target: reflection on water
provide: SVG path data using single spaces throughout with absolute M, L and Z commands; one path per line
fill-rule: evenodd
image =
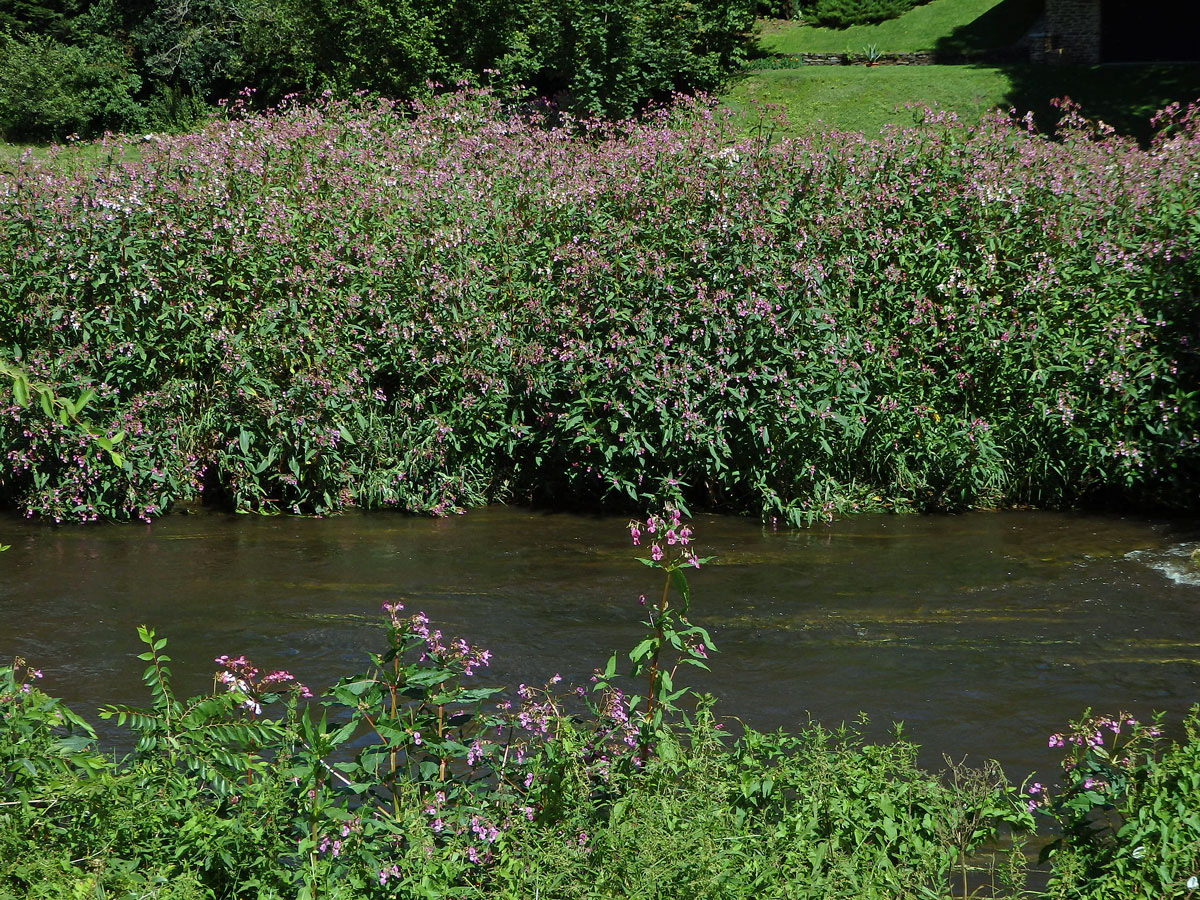
M 943 754 L 997 757 L 1013 773 L 1053 765 L 1044 737 L 1087 708 L 1145 715 L 1160 709 L 1176 720 L 1200 697 L 1200 585 L 1163 568 L 1186 560 L 1198 529 L 1132 519 L 1007 511 L 951 517 L 862 517 L 809 531 L 773 533 L 748 520 L 701 516 L 695 523 L 701 552 L 718 560 L 691 576 L 695 619 L 711 630 L 721 652 L 697 683 L 723 699 L 718 709 L 761 727 L 791 726 L 813 717 L 830 725 L 867 713 L 873 736 L 884 736 L 893 720 L 905 721 L 905 734 L 925 747 L 923 762 L 937 768 Z M 541 682 L 554 672 L 582 684 L 615 648 L 630 648 L 640 633 L 637 597 L 659 586 L 634 559 L 622 521 L 493 507 L 443 521 L 374 513 L 319 520 L 202 515 L 169 517 L 151 525 L 47 528 L 0 518 L 0 543 L 14 545 L 0 557 L 0 655 L 21 654 L 47 673 L 43 686 L 88 713 L 102 702 L 143 703 L 135 625 L 146 623 L 168 638 L 181 693 L 197 693 L 210 685 L 214 655 L 245 653 L 262 666 L 288 668 L 315 688 L 359 669 L 378 641 L 379 604 L 396 598 L 496 654 L 490 676 L 502 683 Z

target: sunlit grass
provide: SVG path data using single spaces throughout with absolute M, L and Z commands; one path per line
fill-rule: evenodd
M 1085 115 L 1104 121 L 1121 133 L 1148 139 L 1151 115 L 1174 101 L 1185 105 L 1200 97 L 1200 66 L 1155 64 L 1111 66 L 1044 66 L 1022 64 L 1003 66 L 808 66 L 795 69 L 750 71 L 732 86 L 724 98 L 752 129 L 759 121 L 758 109 L 770 105 L 786 114 L 788 134 L 808 133 L 829 129 L 877 134 L 886 124 L 912 124 L 913 115 L 908 106 L 927 104 L 955 112 L 962 120 L 974 122 L 989 109 L 1033 111 L 1039 129 L 1051 131 L 1059 115 L 1050 101 L 1065 96 L 1079 103 Z
M 41 145 L 0 143 L 0 176 L 13 172 L 20 160 L 28 154 L 29 158 L 50 163 L 60 171 L 72 171 L 78 168 L 97 168 L 111 162 L 135 161 L 141 158 L 140 144 L 134 137 L 114 145 L 106 146 L 99 142 L 84 142 L 68 145 Z
M 962 118 L 977 121 L 986 110 L 1002 105 L 1011 85 L 1008 76 L 1001 69 L 957 66 L 868 67 L 854 66 L 817 66 L 788 70 L 754 71 L 738 82 L 727 95 L 729 106 L 744 116 L 748 127 L 758 121 L 757 107 L 774 106 L 787 115 L 787 133 L 801 133 L 832 129 L 876 134 L 887 124 L 912 124 L 913 115 L 905 105 L 928 104 L 957 112 Z
M 823 28 L 790 21 L 769 21 L 764 23 L 760 43 L 765 50 L 784 53 L 818 52 L 823 53 L 860 52 L 864 47 L 874 45 L 880 52 L 907 52 L 936 49 L 940 41 L 952 39 L 956 32 L 970 31 L 970 25 L 994 10 L 994 22 L 989 21 L 984 44 L 992 48 L 1006 46 L 1019 38 L 1032 21 L 1028 0 L 934 0 L 913 9 L 901 17 L 874 25 L 851 26 L 845 29 Z M 979 44 L 978 40 L 969 40 L 972 45 Z

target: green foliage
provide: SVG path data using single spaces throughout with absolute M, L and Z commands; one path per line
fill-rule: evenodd
M 0 669 L 0 797 L 22 804 L 49 803 L 57 791 L 74 789 L 76 779 L 89 779 L 104 772 L 107 764 L 94 750 L 95 732 L 89 724 L 58 700 L 47 696 L 35 687 L 36 680 L 42 677 L 41 671 L 28 666 L 24 659 L 18 658 L 11 665 Z
M 65 28 L 70 14 L 78 12 L 77 5 L 73 0 L 0 0 L 0 32 L 35 34 L 60 34 Z
M 67 44 L 48 36 L 32 35 L 6 35 L 0 32 L 0 132 L 11 138 L 40 139 L 61 139 L 72 133 L 90 136 L 104 130 L 129 130 L 138 128 L 144 122 L 144 112 L 134 99 L 142 80 L 131 70 L 124 49 L 113 40 L 96 39 L 83 46 Z
M 210 792 L 218 798 L 233 794 L 236 781 L 261 776 L 265 764 L 254 752 L 280 737 L 279 724 L 266 720 L 242 721 L 233 713 L 246 704 L 260 707 L 262 700 L 248 696 L 249 686 L 243 683 L 228 692 L 183 703 L 174 696 L 170 684 L 169 656 L 164 653 L 166 639 L 156 639 L 153 630 L 143 626 L 138 629 L 138 638 L 150 648 L 138 657 L 151 664 L 144 670 L 143 681 L 149 689 L 152 703 L 151 707 L 108 706 L 98 712 L 102 718 L 115 718 L 119 726 L 128 725 L 137 735 L 136 758 L 163 758 L 188 779 L 180 784 Z M 270 694 L 270 702 L 278 698 L 276 694 Z
M 323 77 L 330 85 L 343 93 L 358 89 L 371 90 L 390 97 L 410 97 L 419 92 L 427 79 L 442 81 L 452 79 L 459 73 L 440 51 L 437 40 L 444 28 L 441 19 L 452 12 L 447 5 L 413 0 L 328 0 L 319 4 L 322 19 L 329 31 L 330 53 L 325 58 Z
M 95 391 L 89 388 L 81 390 L 74 400 L 57 394 L 51 385 L 32 379 L 23 368 L 0 355 L 0 376 L 11 379 L 12 400 L 18 408 L 24 409 L 36 407 L 46 417 L 65 429 L 73 427 L 78 435 L 92 441 L 97 448 L 107 453 L 114 466 L 123 467 L 124 459 L 115 447 L 124 439 L 124 432 L 118 432 L 109 436 L 100 433 L 85 419 L 81 418 L 85 409 L 95 396 Z
M 363 92 L 395 98 L 424 97 L 432 85 L 485 80 L 524 100 L 548 95 L 573 114 L 625 116 L 676 91 L 712 91 L 741 66 L 753 21 L 752 0 L 637 0 L 631 4 L 605 0 L 469 0 L 159 0 L 134 5 L 102 0 L 83 7 L 54 8 L 41 4 L 0 12 L 0 23 L 11 19 L 11 34 L 0 28 L 4 52 L 0 72 L 0 127 L 10 139 L 57 140 L 72 132 L 89 135 L 105 130 L 182 130 L 202 118 L 198 109 L 247 89 L 269 104 L 296 93 L 327 90 L 340 95 Z
M 873 141 L 841 135 L 779 143 L 733 139 L 704 105 L 664 110 L 637 122 L 560 126 L 506 113 L 492 94 L 469 92 L 410 106 L 333 104 L 254 117 L 237 108 L 200 134 L 141 144 L 141 161 L 89 173 L 51 172 L 25 162 L 0 200 L 0 346 L 55 397 L 92 391 L 87 434 L 30 400 L 0 407 L 5 501 L 48 519 L 151 518 L 175 501 L 203 497 L 252 513 L 330 513 L 350 506 L 403 508 L 437 515 L 495 499 L 617 507 L 684 503 L 802 524 L 862 509 L 952 509 L 1020 503 L 1068 505 L 1088 496 L 1189 505 L 1200 473 L 1194 303 L 1200 272 L 1190 249 L 1200 231 L 1193 203 L 1197 117 L 1179 110 L 1147 151 L 1068 111 L 1058 140 L 1046 140 L 1020 120 L 992 118 L 972 127 L 924 110 L 917 125 Z M 118 467 L 104 445 L 124 435 Z
M 1031 805 L 1054 818 L 1063 835 L 1042 852 L 1053 864 L 1049 895 L 1055 898 L 1158 898 L 1194 896 L 1200 888 L 1200 731 L 1200 707 L 1195 707 L 1184 723 L 1184 742 L 1166 742 L 1160 721 L 1147 726 L 1122 713 L 1115 717 L 1085 715 L 1063 734 L 1052 735 L 1049 745 L 1066 749 L 1062 790 L 1052 793 L 1036 783 L 1030 790 Z

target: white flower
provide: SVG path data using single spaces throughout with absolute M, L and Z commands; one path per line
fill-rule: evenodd
M 1132 858 L 1140 860 L 1145 856 L 1145 846 L 1139 846 L 1132 851 Z
M 1187 890 L 1192 891 L 1197 891 L 1200 887 L 1200 878 L 1194 875 L 1187 880 L 1186 885 Z

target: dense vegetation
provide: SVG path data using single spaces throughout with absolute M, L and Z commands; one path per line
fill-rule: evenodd
M 994 763 L 975 770 L 956 763 L 940 778 L 916 767 L 914 746 L 900 737 L 879 745 L 864 744 L 852 729 L 809 726 L 796 733 L 761 734 L 715 715 L 710 700 L 692 695 L 682 678 L 688 664 L 705 667 L 715 650 L 708 632 L 688 622 L 689 588 L 682 572 L 703 565 L 676 510 L 630 524 L 663 585 L 649 604 L 646 637 L 623 659 L 615 654 L 586 687 L 570 688 L 557 677 L 507 693 L 479 682 L 490 655 L 460 638 L 451 640 L 398 602 L 384 604 L 386 644 L 366 672 L 340 680 L 317 699 L 287 671 L 264 672 L 244 657 L 218 656 L 212 693 L 186 701 L 174 695 L 165 639 L 142 627 L 148 706 L 107 706 L 99 714 L 124 726 L 133 753 L 117 762 L 96 748 L 93 726 L 35 686 L 42 672 L 22 659 L 0 669 L 0 897 L 273 898 L 777 898 L 827 900 L 961 897 L 982 887 L 988 894 L 1105 900 L 1191 897 L 1200 886 L 1200 824 L 1194 808 L 1200 785 L 1200 722 L 1191 714 L 1182 743 L 1166 743 L 1159 724 L 1088 714 L 1047 743 L 1064 757 L 1060 784 L 1013 787 Z M 1048 816 L 1062 835 L 1043 852 L 1051 865 L 1048 891 L 1028 894 L 1022 839 L 1037 815 Z
M 800 19 L 805 22 L 833 28 L 845 28 L 856 25 L 878 23 L 899 17 L 928 0 L 760 0 L 757 7 L 760 14 L 774 17 Z
M 365 91 L 401 99 L 427 92 L 427 81 L 449 84 L 481 79 L 516 96 L 548 96 L 574 113 L 626 116 L 648 101 L 678 91 L 713 90 L 743 62 L 753 18 L 753 0 L 336 0 L 76 0 L 0 0 L 0 136 L 12 141 L 94 135 L 106 129 L 128 131 L 178 130 L 197 124 L 210 105 L 248 86 L 256 89 L 260 102 L 273 104 L 289 93 Z
M 418 107 L 329 105 L 224 121 L 199 133 L 146 145 L 141 160 L 72 174 L 30 162 L 4 183 L 0 204 L 0 345 L 16 391 L 0 409 L 0 498 L 29 514 L 59 520 L 152 517 L 178 501 L 206 498 L 249 511 L 327 513 L 352 505 L 436 513 L 499 499 L 632 507 L 666 499 L 800 524 L 856 509 L 950 509 L 1018 503 L 1062 505 L 1096 493 L 1149 502 L 1194 503 L 1200 448 L 1197 339 L 1200 135 L 1194 110 L 1168 117 L 1148 150 L 1069 114 L 1057 141 L 1002 119 L 970 127 L 938 117 L 878 140 L 839 135 L 769 144 L 765 139 L 735 142 L 702 106 L 665 110 L 638 123 L 551 125 L 535 109 L 509 116 L 486 95 L 464 93 Z

